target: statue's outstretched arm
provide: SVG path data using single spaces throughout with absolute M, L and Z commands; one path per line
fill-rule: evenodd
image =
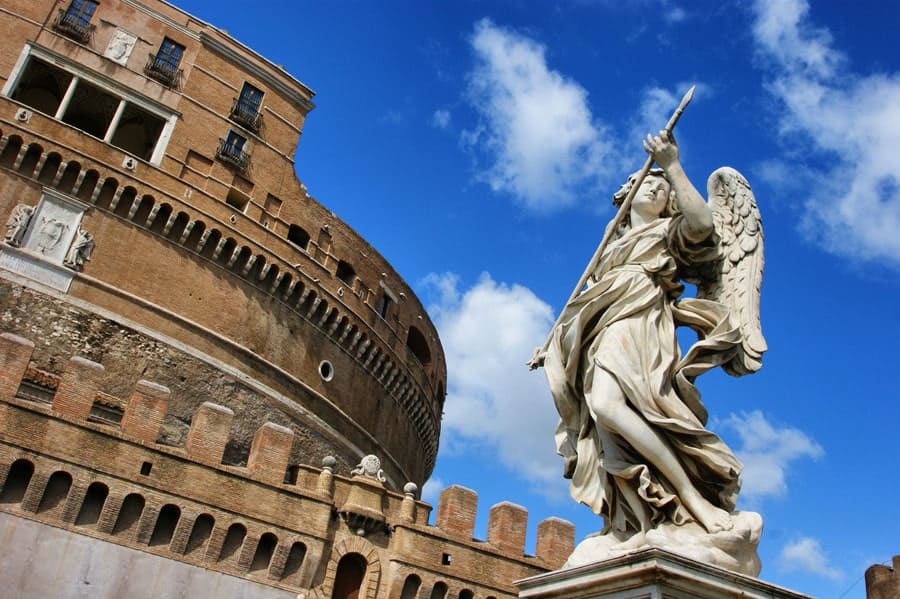
M 675 194 L 679 210 L 684 218 L 684 234 L 691 242 L 701 242 L 710 236 L 714 229 L 712 212 L 702 197 L 688 178 L 680 163 L 677 145 L 669 132 L 662 130 L 659 135 L 655 136 L 648 135 L 644 142 L 644 149 L 652 156 L 654 160 L 665 172 Z

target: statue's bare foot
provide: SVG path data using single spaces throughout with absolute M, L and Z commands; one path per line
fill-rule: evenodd
M 731 530 L 733 527 L 733 522 L 729 513 L 724 510 L 711 505 L 707 501 L 706 505 L 694 512 L 695 516 L 708 532 L 712 534 L 723 531 Z
M 692 492 L 683 497 L 686 506 L 691 512 L 699 523 L 711 534 L 733 529 L 733 522 L 728 512 L 715 506 L 708 501 L 696 492 Z

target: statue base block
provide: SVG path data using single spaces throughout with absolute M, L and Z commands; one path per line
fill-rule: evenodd
M 754 578 L 710 565 L 657 548 L 650 547 L 633 551 L 611 559 L 548 573 L 516 581 L 519 599 L 720 599 L 724 597 L 740 597 L 744 599 L 811 599 L 807 596 Z

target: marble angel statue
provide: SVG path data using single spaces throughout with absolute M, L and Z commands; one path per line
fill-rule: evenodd
M 736 376 L 758 371 L 766 345 L 760 329 L 759 297 L 763 263 L 762 233 L 757 205 L 747 181 L 736 170 L 725 167 L 713 172 L 708 181 L 709 203 L 705 202 L 684 173 L 671 129 L 681 112 L 677 112 L 665 130 L 643 142 L 649 156 L 644 170 L 631 176 L 613 198 L 621 213 L 609 226 L 596 256 L 560 316 L 544 347 L 538 350 L 530 365 L 544 367 L 561 420 L 556 433 L 557 450 L 564 458 L 572 496 L 604 518 L 604 531 L 582 542 L 568 562 L 573 566 L 644 546 L 658 546 L 754 576 L 760 569 L 756 549 L 762 525 L 758 514 L 735 512 L 742 466 L 720 437 L 706 428 L 707 414 L 693 381 L 701 374 L 717 366 Z M 675 332 L 680 325 L 696 331 L 698 341 L 682 355 Z M 697 284 L 697 297 L 684 297 L 682 280 Z

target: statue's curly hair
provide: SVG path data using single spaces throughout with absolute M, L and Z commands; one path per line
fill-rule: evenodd
M 670 189 L 669 201 L 661 216 L 668 217 L 674 216 L 678 212 L 675 192 L 664 170 L 660 168 L 652 168 L 647 173 L 646 177 L 659 177 L 669 183 Z M 620 208 L 626 197 L 637 181 L 640 171 L 636 171 L 628 176 L 627 180 L 621 186 L 612 196 L 612 203 L 617 209 Z M 625 233 L 631 226 L 630 219 L 630 215 L 626 214 L 620 223 L 615 235 L 614 239 L 619 237 Z

